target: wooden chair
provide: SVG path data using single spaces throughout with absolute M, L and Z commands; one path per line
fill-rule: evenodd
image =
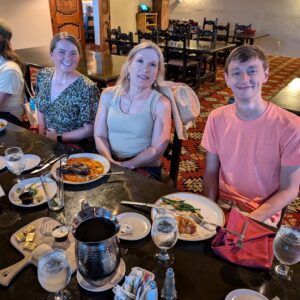
M 159 42 L 158 41 L 157 32 L 155 30 L 151 32 L 143 32 L 139 30 L 138 31 L 138 43 L 140 43 L 145 40 L 149 40 L 155 43 Z
M 85 29 L 85 38 L 86 42 L 92 41 L 93 43 L 94 39 L 94 20 L 93 16 L 86 16 L 86 23 L 84 27 Z
M 176 186 L 177 184 L 177 180 L 178 176 L 180 159 L 182 144 L 182 140 L 179 139 L 176 132 L 176 128 L 174 131 L 173 139 L 169 144 L 163 156 L 168 160 L 170 161 L 170 167 L 168 176 L 162 176 L 162 181 L 166 183 L 170 183 L 170 179 L 172 180 L 171 184 Z
M 197 42 L 202 41 L 207 41 L 211 43 L 211 47 L 214 47 L 216 43 L 217 39 L 217 30 L 209 31 L 211 30 L 203 30 L 199 28 L 198 27 L 197 36 Z M 201 78 L 201 76 L 205 77 L 206 73 L 209 72 L 213 71 L 214 65 L 214 59 L 213 55 L 207 54 L 202 54 L 200 58 L 202 62 L 202 67 L 200 75 Z
M 234 35 L 236 34 L 243 33 L 245 30 L 250 29 L 252 28 L 252 24 L 247 25 L 243 25 L 241 24 L 235 23 Z M 246 39 L 241 39 L 234 37 L 233 36 L 232 42 L 236 44 L 237 44 L 237 46 L 243 45 L 244 41 L 245 42 L 247 43 L 248 41 L 247 39 L 245 40 Z
M 227 43 L 229 43 L 229 38 L 230 24 L 228 21 L 227 25 L 218 25 L 217 28 L 217 41 L 221 41 Z M 227 58 L 230 52 L 229 50 L 226 50 L 218 52 L 218 61 L 219 61 L 223 64 L 225 64 Z
M 117 54 L 117 35 L 121 32 L 121 28 L 119 27 L 116 29 L 111 29 L 107 28 L 107 35 L 108 39 L 107 39 L 109 46 L 109 50 L 111 54 Z
M 201 62 L 198 61 L 189 57 L 188 49 L 186 47 L 187 39 L 187 35 L 177 35 L 167 34 L 165 41 L 165 55 L 166 69 L 167 79 L 175 81 L 179 81 L 196 86 L 199 78 L 201 66 Z
M 203 30 L 207 29 L 208 26 L 210 26 L 210 30 L 214 31 L 214 30 L 218 29 L 216 28 L 218 23 L 218 18 L 217 18 L 214 20 L 208 20 L 207 21 L 206 16 L 203 21 L 203 25 L 202 28 Z
M 129 34 L 119 32 L 117 35 L 117 54 L 120 55 L 127 55 L 131 50 L 134 46 L 133 37 L 133 33 L 131 32 L 127 33 Z

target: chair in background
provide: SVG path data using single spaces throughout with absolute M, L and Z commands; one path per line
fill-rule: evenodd
M 143 32 L 139 30 L 138 31 L 138 43 L 140 43 L 145 40 L 148 40 L 153 42 L 156 43 L 158 42 L 157 32 L 154 30 L 151 32 Z
M 94 37 L 94 19 L 92 15 L 88 16 L 86 16 L 86 23 L 84 24 L 85 34 L 85 41 L 88 42 L 94 42 L 95 38 Z
M 182 145 L 182 140 L 179 139 L 175 128 L 174 130 L 173 139 L 168 145 L 168 146 L 163 155 L 166 159 L 170 161 L 170 167 L 168 176 L 172 181 L 172 185 L 177 185 L 177 180 L 179 169 L 180 158 Z M 166 176 L 162 176 L 162 181 L 166 183 L 168 183 L 169 179 L 164 177 Z
M 235 23 L 234 35 L 245 32 L 247 30 L 252 29 L 252 24 L 247 25 L 243 25 L 241 24 Z M 232 42 L 236 44 L 237 44 L 237 46 L 243 45 L 245 41 L 247 44 L 248 40 L 246 39 L 240 39 L 237 37 L 233 37 Z
M 229 38 L 230 24 L 228 21 L 227 25 L 218 25 L 217 28 L 217 41 L 221 41 L 227 43 L 229 43 Z M 218 52 L 218 56 L 217 59 L 223 64 L 225 64 L 227 58 L 230 52 L 230 50 L 226 50 Z
M 217 18 L 214 20 L 208 20 L 207 21 L 206 16 L 203 21 L 203 24 L 202 29 L 205 30 L 205 29 L 208 30 L 208 28 L 206 27 L 210 26 L 209 29 L 210 30 L 214 31 L 214 30 L 218 29 L 216 28 L 218 24 L 218 18 Z
M 212 72 L 216 66 L 215 65 L 215 59 L 214 55 L 206 54 L 202 54 L 200 58 L 202 62 L 202 64 L 201 62 L 202 67 L 200 75 L 204 79 L 207 72 Z M 199 28 L 198 27 L 197 36 L 197 42 L 202 41 L 210 42 L 211 43 L 211 47 L 214 47 L 216 43 L 217 39 L 217 30 L 211 30 L 213 31 L 207 30 L 203 30 Z
M 121 32 L 121 28 L 119 27 L 116 29 L 111 29 L 107 28 L 107 38 L 108 36 L 107 42 L 108 40 L 110 54 L 117 54 L 117 43 L 118 37 L 117 37 L 120 32 Z
M 166 73 L 168 80 L 179 81 L 189 84 L 193 86 L 197 86 L 201 68 L 201 62 L 190 58 L 186 47 L 187 39 L 187 35 L 177 35 L 167 34 L 165 41 L 165 47 L 164 51 L 166 66 Z
M 127 55 L 131 50 L 134 46 L 133 37 L 133 33 L 131 32 L 127 33 L 129 34 L 119 32 L 117 35 L 117 54 L 120 55 Z

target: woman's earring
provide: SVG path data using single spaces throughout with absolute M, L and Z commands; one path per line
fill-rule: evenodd
M 156 88 L 157 86 L 157 81 L 155 79 L 153 83 L 153 88 Z

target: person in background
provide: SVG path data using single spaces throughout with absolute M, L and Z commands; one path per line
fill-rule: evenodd
M 24 97 L 24 78 L 25 68 L 23 64 L 20 59 L 12 48 L 10 41 L 12 37 L 12 30 L 8 23 L 4 20 L 0 18 L 0 118 L 2 118 L 17 125 L 22 126 L 22 118 L 24 111 L 23 107 Z
M 95 122 L 94 136 L 98 152 L 103 155 L 111 162 L 126 168 L 133 169 L 145 175 L 159 180 L 161 177 L 161 167 L 160 159 L 168 145 L 170 136 L 171 120 L 171 106 L 169 100 L 159 92 L 159 84 L 163 80 L 164 72 L 164 64 L 162 52 L 157 45 L 151 42 L 143 42 L 132 49 L 128 56 L 127 60 L 122 69 L 120 77 L 115 87 L 110 87 L 104 90 L 101 96 L 100 103 Z
M 93 125 L 97 110 L 100 95 L 96 84 L 86 77 L 76 71 L 80 57 L 81 49 L 79 41 L 72 35 L 66 32 L 62 32 L 55 35 L 52 40 L 50 46 L 50 55 L 55 67 L 53 68 L 45 68 L 40 71 L 37 76 L 36 101 L 38 112 L 39 133 L 51 139 L 61 142 L 77 142 L 87 138 L 93 136 Z
M 231 52 L 225 65 L 225 79 L 228 85 L 233 91 L 235 102 L 212 111 L 208 118 L 201 145 L 207 150 L 204 180 L 204 194 L 215 201 L 219 199 L 220 205 L 234 206 L 246 213 L 253 219 L 276 226 L 280 218 L 281 210 L 296 198 L 299 190 L 300 178 L 300 118 L 262 98 L 262 86 L 268 80 L 269 68 L 267 58 L 258 47 L 246 45 L 238 47 Z

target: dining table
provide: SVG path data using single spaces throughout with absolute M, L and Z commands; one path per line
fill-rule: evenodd
M 249 42 L 250 45 L 253 45 L 255 40 L 269 36 L 271 34 L 260 32 L 248 33 L 240 32 L 236 32 L 233 31 L 229 32 L 229 38 L 230 38 L 234 40 L 240 40 L 243 45 L 245 42 Z M 226 37 L 225 36 L 220 34 L 220 35 L 217 36 L 224 37 Z
M 106 208 L 116 215 L 127 212 L 135 212 L 143 215 L 151 221 L 150 208 L 120 204 L 122 200 L 153 203 L 162 196 L 177 192 L 174 186 L 150 179 L 130 170 L 111 164 L 111 171 L 124 171 L 124 174 L 103 177 L 91 183 L 74 185 L 65 184 L 64 189 L 65 206 L 62 212 L 50 211 L 46 203 L 36 207 L 20 207 L 13 204 L 9 201 L 8 194 L 13 185 L 14 175 L 5 168 L 0 171 L 0 183 L 5 194 L 0 200 L 0 218 L 7 210 L 19 214 L 19 218 L 14 222 L 8 222 L 7 226 L 0 226 L 0 270 L 5 268 L 19 261 L 23 256 L 10 244 L 10 238 L 14 233 L 34 220 L 44 217 L 50 217 L 57 220 L 59 215 L 63 214 L 67 224 L 71 224 L 75 215 L 80 211 L 81 200 L 85 200 L 92 206 Z M 264 270 L 238 266 L 225 260 L 214 253 L 211 247 L 212 238 L 194 241 L 179 240 L 171 250 L 175 258 L 172 266 L 175 273 L 175 281 L 178 299 L 187 300 L 199 299 L 216 300 L 225 299 L 226 295 L 235 289 L 250 289 L 265 295 L 268 299 L 272 299 L 276 296 L 281 300 L 298 300 L 300 293 L 300 264 L 294 265 L 293 281 L 288 282 L 275 279 L 271 276 L 268 270 Z M 51 155 L 71 154 L 79 151 L 61 143 L 55 142 L 28 130 L 9 123 L 5 130 L 0 133 L 0 155 L 4 156 L 4 152 L 7 147 L 18 146 L 22 148 L 25 153 L 38 155 L 43 161 Z M 151 238 L 151 233 L 137 241 L 120 241 L 122 257 L 126 267 L 126 276 L 133 267 L 137 266 L 152 272 L 155 275 L 159 296 L 164 283 L 166 268 L 156 262 L 152 257 L 157 250 Z M 37 276 L 37 268 L 32 265 L 27 267 L 16 276 L 8 287 L 0 285 L 0 299 L 46 299 L 48 294 L 39 283 Z M 78 284 L 75 272 L 66 288 L 71 292 L 73 299 L 114 299 L 114 295 L 111 289 L 101 292 L 95 292 L 87 291 Z M 27 171 L 22 174 L 23 178 L 35 177 Z
M 300 78 L 293 78 L 290 82 L 273 97 L 269 100 L 279 106 L 299 116 L 300 116 Z
M 122 67 L 126 60 L 126 57 L 122 56 L 114 55 L 107 53 L 85 49 L 82 54 L 78 66 L 77 70 L 81 73 L 97 83 L 100 88 L 104 88 L 105 87 L 112 82 L 116 81 L 120 74 Z M 49 50 L 49 46 L 41 46 L 35 47 L 21 49 L 17 49 L 16 52 L 25 64 L 27 68 L 26 77 L 27 83 L 31 84 L 30 83 L 30 67 L 40 68 L 47 67 L 52 67 L 53 63 L 50 57 Z

